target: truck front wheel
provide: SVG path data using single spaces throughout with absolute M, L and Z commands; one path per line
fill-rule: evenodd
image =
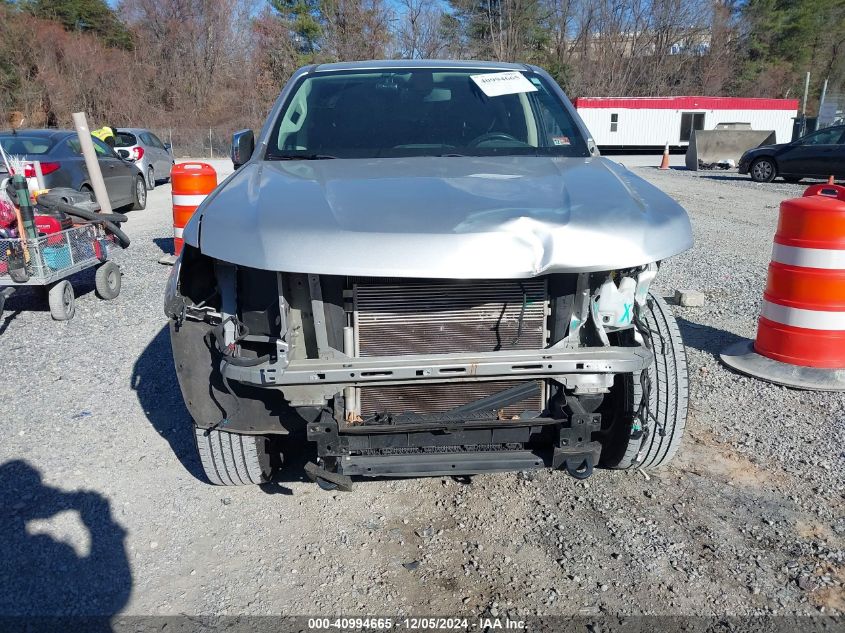
M 609 424 L 603 431 L 601 464 L 605 467 L 619 469 L 642 468 L 655 468 L 666 464 L 673 458 L 681 444 L 686 425 L 689 391 L 686 354 L 679 328 L 670 308 L 662 298 L 651 294 L 640 316 L 655 360 L 644 372 L 617 375 L 603 419 L 608 418 Z
M 232 433 L 215 430 L 208 432 L 204 429 L 195 428 L 195 438 L 198 452 L 204 472 L 211 483 L 217 485 L 245 485 L 266 483 L 270 478 L 272 469 L 268 444 L 269 440 L 264 436 Z

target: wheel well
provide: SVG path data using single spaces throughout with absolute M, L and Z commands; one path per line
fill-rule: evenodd
M 758 156 L 754 158 L 751 162 L 752 165 L 758 161 L 762 159 L 767 159 L 772 163 L 775 168 L 776 172 L 780 170 L 777 162 L 774 156 L 770 155 L 761 155 L 763 156 Z

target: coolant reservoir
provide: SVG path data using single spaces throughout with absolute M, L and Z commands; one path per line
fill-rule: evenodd
M 633 278 L 625 276 L 621 279 L 618 285 L 610 278 L 601 286 L 598 292 L 598 298 L 594 300 L 594 313 L 605 329 L 615 329 L 628 327 L 632 324 L 633 312 L 637 283 Z

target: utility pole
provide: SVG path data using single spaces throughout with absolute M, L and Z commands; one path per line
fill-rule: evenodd
M 806 115 L 806 108 L 808 93 L 810 78 L 810 72 L 808 71 L 805 77 L 805 81 L 803 98 L 802 107 L 802 117 Z
M 826 98 L 826 94 L 828 86 L 828 79 L 826 78 L 824 82 L 821 94 L 819 105 L 819 114 L 820 114 Z
M 807 129 L 806 112 L 806 108 L 810 77 L 810 71 L 807 71 L 805 78 L 804 90 L 802 104 L 800 122 L 800 130 L 799 137 L 804 136 Z
M 818 123 L 817 127 L 832 125 L 835 119 L 838 104 L 835 98 L 831 103 L 831 108 L 826 108 L 826 100 L 828 85 L 828 79 L 826 78 L 823 85 L 818 110 Z

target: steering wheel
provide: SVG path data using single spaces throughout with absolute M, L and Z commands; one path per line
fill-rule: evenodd
M 524 146 L 523 142 L 513 136 L 503 132 L 487 132 L 471 140 L 468 144 L 468 146 L 475 147 L 486 141 L 501 140 L 517 143 Z

